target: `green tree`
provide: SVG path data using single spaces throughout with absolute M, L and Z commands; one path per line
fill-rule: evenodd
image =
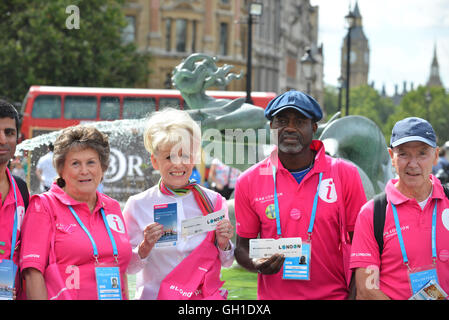
M 394 104 L 390 99 L 382 97 L 375 89 L 367 85 L 363 85 L 350 90 L 350 106 L 349 113 L 352 115 L 359 115 L 364 116 L 370 119 L 376 123 L 382 130 L 386 122 L 390 115 L 394 113 Z
M 438 144 L 440 145 L 449 140 L 449 132 L 447 128 L 449 121 L 449 97 L 444 88 L 429 88 L 422 86 L 415 90 L 408 93 L 403 97 L 395 113 L 389 118 L 384 131 L 386 138 L 390 138 L 392 128 L 396 122 L 407 117 L 419 117 L 428 120 L 432 125 L 438 137 Z
M 326 118 L 326 120 L 329 120 L 338 110 L 338 90 L 336 87 L 329 85 L 325 85 L 324 92 L 324 97 L 323 108 L 325 112 Z
M 124 87 L 144 86 L 148 75 L 148 54 L 138 53 L 134 44 L 124 44 L 122 40 L 122 31 L 126 23 L 122 8 L 125 0 L 92 0 L 86 1 L 72 0 L 33 1 L 23 0 L 2 0 L 0 4 L 0 79 L 1 94 L 14 101 L 21 101 L 31 85 L 97 86 Z M 73 18 L 74 11 L 65 10 L 72 5 L 79 9 L 79 28 L 70 28 L 76 22 Z

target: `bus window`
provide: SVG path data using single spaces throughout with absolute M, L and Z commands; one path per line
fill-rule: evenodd
M 54 95 L 40 95 L 35 98 L 32 111 L 32 118 L 39 118 L 56 119 L 61 117 L 61 97 Z
M 179 98 L 160 98 L 159 101 L 159 109 L 157 110 L 162 110 L 165 108 L 169 107 L 177 109 L 180 109 L 180 105 L 181 103 Z
M 66 96 L 64 104 L 64 117 L 67 119 L 96 119 L 97 113 L 97 100 L 95 96 Z
M 125 97 L 123 105 L 123 119 L 137 119 L 146 117 L 149 113 L 154 112 L 156 108 L 155 98 L 151 98 L 129 97 Z
M 119 97 L 101 97 L 100 102 L 100 120 L 114 120 L 119 119 L 120 107 L 120 101 Z

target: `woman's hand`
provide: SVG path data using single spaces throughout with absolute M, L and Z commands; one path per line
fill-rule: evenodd
M 219 222 L 218 222 L 215 233 L 216 233 L 216 239 L 218 247 L 222 250 L 224 250 L 228 249 L 229 241 L 233 236 L 234 232 L 233 231 L 233 227 L 229 219 L 224 219 Z
M 162 225 L 158 223 L 152 223 L 148 225 L 147 225 L 143 232 L 144 236 L 144 238 L 139 246 L 139 248 L 138 252 L 141 259 L 143 259 L 147 257 L 157 241 L 160 239 L 163 234 L 163 225 Z

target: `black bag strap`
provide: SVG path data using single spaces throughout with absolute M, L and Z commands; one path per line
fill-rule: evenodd
M 27 185 L 25 181 L 19 177 L 14 175 L 13 176 L 13 177 L 16 182 L 20 192 L 22 196 L 23 202 L 24 200 L 25 212 L 27 208 L 29 201 L 29 193 Z
M 448 198 L 449 200 L 449 187 L 445 185 L 443 185 L 443 190 L 445 194 L 446 198 Z
M 382 255 L 383 249 L 383 237 L 385 221 L 386 212 L 387 200 L 385 192 L 382 192 L 374 197 L 374 208 L 373 219 L 374 235 L 378 245 L 380 255 Z

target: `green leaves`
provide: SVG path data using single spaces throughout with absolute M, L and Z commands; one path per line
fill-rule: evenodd
M 41 1 L 5 0 L 0 3 L 0 83 L 0 94 L 14 101 L 22 101 L 30 85 L 43 85 L 133 87 L 137 84 L 145 84 L 148 76 L 149 55 L 137 52 L 135 44 L 122 44 L 122 30 L 127 24 L 122 10 L 123 0 L 91 0 L 87 1 L 63 0 Z M 73 23 L 72 11 L 66 14 L 66 9 L 70 4 L 79 8 L 79 29 L 67 27 L 66 22 Z

